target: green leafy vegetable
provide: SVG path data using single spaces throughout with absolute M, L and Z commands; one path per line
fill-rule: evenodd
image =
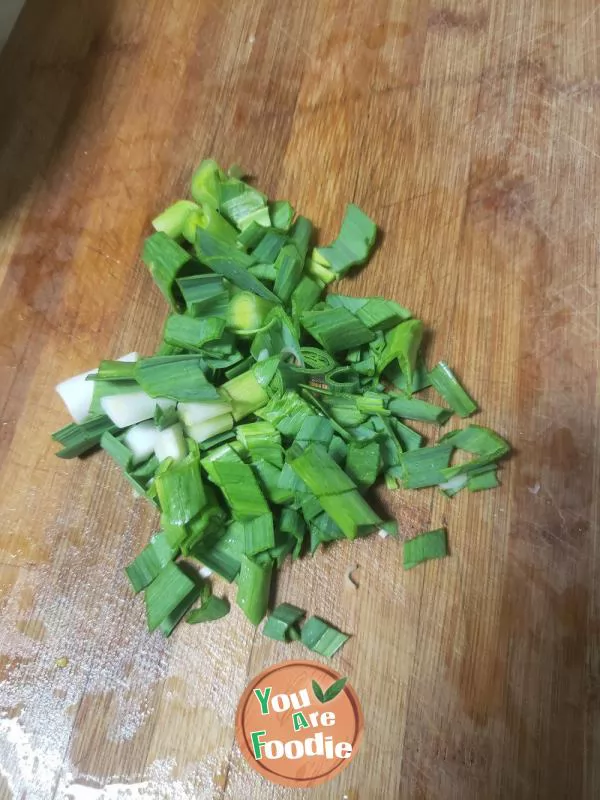
M 474 413 L 477 409 L 477 405 L 462 386 L 454 374 L 445 362 L 441 361 L 430 371 L 429 376 L 431 383 L 438 392 L 458 415 L 463 418 L 467 417 Z
M 301 641 L 310 650 L 326 657 L 332 657 L 345 643 L 350 637 L 327 623 L 319 617 L 313 616 L 306 621 L 301 630 Z
M 316 261 L 330 270 L 338 278 L 343 276 L 352 266 L 364 263 L 368 258 L 375 242 L 377 230 L 375 223 L 354 204 L 348 204 L 340 232 L 336 240 L 327 247 L 317 248 L 314 252 L 313 256 Z
M 186 622 L 193 624 L 215 621 L 227 615 L 230 609 L 230 602 L 225 598 L 220 598 L 211 594 L 206 600 L 202 602 L 201 607 L 190 612 L 186 618 Z
M 266 613 L 272 573 L 272 562 L 261 564 L 246 556 L 241 556 L 241 568 L 236 580 L 238 586 L 237 590 L 236 601 L 246 616 L 254 625 L 258 625 Z
M 170 308 L 161 340 L 153 355 L 112 358 L 59 384 L 57 390 L 75 421 L 53 434 L 63 459 L 84 454 L 100 445 L 114 459 L 137 494 L 158 507 L 161 529 L 126 569 L 133 591 L 144 592 L 149 626 L 168 636 L 184 616 L 191 624 L 216 620 L 229 611 L 228 600 L 214 596 L 206 577 L 212 571 L 237 587 L 237 603 L 254 626 L 265 616 L 274 574 L 284 564 L 335 542 L 375 533 L 397 535 L 396 520 L 382 520 L 368 502 L 368 492 L 380 482 L 390 489 L 436 487 L 448 498 L 465 489 L 472 493 L 498 486 L 498 462 L 511 451 L 506 439 L 478 424 L 452 431 L 432 445 L 406 421 L 442 425 L 454 414 L 466 418 L 478 407 L 444 361 L 428 371 L 422 349 L 424 324 L 396 300 L 378 296 L 356 297 L 323 290 L 368 258 L 376 239 L 376 224 L 353 203 L 347 207 L 338 238 L 330 245 L 313 247 L 318 230 L 286 201 L 272 201 L 244 179 L 244 171 L 234 163 L 226 172 L 209 158 L 193 174 L 189 197 L 177 201 L 153 219 L 154 233 L 144 242 L 143 259 Z M 265 623 L 264 634 L 282 642 L 300 639 L 314 652 L 331 657 L 349 637 L 315 616 L 302 623 L 306 612 L 286 602 L 276 607 Z M 446 534 L 441 528 L 405 544 L 405 567 L 446 554 Z M 314 683 L 315 696 L 325 704 L 344 690 L 345 677 L 325 690 Z M 449 408 L 412 396 L 432 385 Z M 198 574 L 177 558 L 189 558 L 203 567 Z
M 142 255 L 142 259 L 150 271 L 154 281 L 173 310 L 180 310 L 183 305 L 183 299 L 176 281 L 182 269 L 191 262 L 191 256 L 184 249 L 162 232 L 158 232 L 147 238 L 145 242 Z
M 52 434 L 52 439 L 62 444 L 62 449 L 56 453 L 57 457 L 68 459 L 82 455 L 95 448 L 100 444 L 102 437 L 105 432 L 113 433 L 118 429 L 106 415 L 98 415 L 89 418 L 80 424 L 70 423 Z
M 157 576 L 148 586 L 145 591 L 146 611 L 149 631 L 153 631 L 187 599 L 196 592 L 197 584 L 173 562 L 168 561 L 160 571 Z
M 300 634 L 298 628 L 300 622 L 305 616 L 306 612 L 299 608 L 289 603 L 282 603 L 276 607 L 272 613 L 268 618 L 263 629 L 263 634 L 269 638 L 280 641 L 288 641 L 298 639 Z
M 446 530 L 442 528 L 424 533 L 404 543 L 403 553 L 404 559 L 404 569 L 408 570 L 427 560 L 443 558 L 448 554 Z

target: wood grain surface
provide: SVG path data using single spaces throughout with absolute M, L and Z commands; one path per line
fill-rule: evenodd
M 235 707 L 249 678 L 276 661 L 306 656 L 299 644 L 285 646 L 256 635 L 237 608 L 215 626 L 181 626 L 168 642 L 146 632 L 142 604 L 129 590 L 122 569 L 158 525 L 153 509 L 134 499 L 115 466 L 102 453 L 83 462 L 59 462 L 48 434 L 68 420 L 53 386 L 58 380 L 130 350 L 152 351 L 167 310 L 138 256 L 153 214 L 185 192 L 191 169 L 206 155 L 248 166 L 263 188 L 317 221 L 324 241 L 336 232 L 346 202 L 353 199 L 380 223 L 385 235 L 371 266 L 343 285 L 349 293 L 385 294 L 408 306 L 431 327 L 430 359 L 445 356 L 482 404 L 478 420 L 508 436 L 516 450 L 496 491 L 447 499 L 428 490 L 381 495 L 400 522 L 402 538 L 447 523 L 452 558 L 403 573 L 400 542 L 378 539 L 335 545 L 325 554 L 283 568 L 276 599 L 304 606 L 354 635 L 332 665 L 351 679 L 364 708 L 365 734 L 361 752 L 345 772 L 310 795 L 338 800 L 596 798 L 600 795 L 600 555 L 599 551 L 600 427 L 598 264 L 600 239 L 600 7 L 591 0 L 337 0 L 218 2 L 207 0 L 30 0 L 0 58 L 0 588 L 0 797 L 22 800 L 140 798 L 258 800 L 306 795 L 266 783 L 249 770 L 233 741 Z M 344 574 L 358 563 L 359 590 L 350 589 Z

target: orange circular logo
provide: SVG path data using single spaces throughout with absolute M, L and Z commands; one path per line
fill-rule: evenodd
M 252 768 L 274 783 L 297 788 L 314 786 L 331 779 L 347 766 L 358 750 L 362 736 L 364 725 L 362 710 L 356 693 L 344 677 L 331 668 L 312 661 L 289 661 L 268 668 L 251 681 L 241 698 L 236 717 L 236 738 L 243 754 Z

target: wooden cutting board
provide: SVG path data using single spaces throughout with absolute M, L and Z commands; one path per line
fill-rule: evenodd
M 132 493 L 104 454 L 77 463 L 56 460 L 48 434 L 68 420 L 53 387 L 58 380 L 131 350 L 151 351 L 159 336 L 166 308 L 138 257 L 153 214 L 185 193 L 190 172 L 204 155 L 249 167 L 261 187 L 320 223 L 323 242 L 336 233 L 346 201 L 354 200 L 378 221 L 385 235 L 372 264 L 342 287 L 352 294 L 384 294 L 408 306 L 431 327 L 430 360 L 446 357 L 482 405 L 477 421 L 500 430 L 516 448 L 497 491 L 447 499 L 429 490 L 381 495 L 399 521 L 402 539 L 447 524 L 452 557 L 403 573 L 400 542 L 378 538 L 342 545 L 283 569 L 275 595 L 318 613 L 354 636 L 332 665 L 351 680 L 363 705 L 366 732 L 360 754 L 337 779 L 311 792 L 315 798 L 370 800 L 397 798 L 598 798 L 600 791 L 600 616 L 598 514 L 600 475 L 598 256 L 600 165 L 600 13 L 594 2 L 424 0 L 241 2 L 130 0 L 30 0 L 0 60 L 0 589 L 3 600 L 0 648 L 0 796 L 9 798 L 285 798 L 306 795 L 266 783 L 248 769 L 233 740 L 235 707 L 250 677 L 277 661 L 306 656 L 299 645 L 283 646 L 255 634 L 238 609 L 214 626 L 181 626 L 168 642 L 146 632 L 141 599 L 133 597 L 121 570 L 157 527 L 156 514 Z M 345 574 L 356 563 L 359 589 L 350 588 Z

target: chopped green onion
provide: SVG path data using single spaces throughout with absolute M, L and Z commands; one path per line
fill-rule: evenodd
M 416 366 L 417 357 L 423 334 L 423 323 L 419 320 L 411 319 L 401 323 L 386 333 L 385 338 L 385 346 L 378 359 L 378 368 L 381 373 L 392 361 L 397 360 L 401 370 L 406 378 L 408 394 L 412 391 L 413 376 Z
M 190 612 L 186 618 L 186 623 L 195 624 L 215 621 L 225 616 L 229 613 L 230 607 L 229 601 L 225 598 L 221 598 L 211 595 L 201 605 L 201 607 Z
M 179 418 L 176 407 L 168 407 L 164 409 L 159 406 L 155 407 L 154 419 L 154 423 L 160 432 L 161 431 L 174 425 L 178 422 Z
M 252 370 L 235 377 L 228 381 L 220 387 L 221 396 L 231 405 L 233 417 L 236 422 L 253 413 L 257 413 L 269 401 L 269 396 L 256 378 Z
M 497 465 L 511 448 L 501 436 L 478 425 L 449 433 L 431 448 L 404 420 L 444 424 L 453 412 L 468 417 L 477 407 L 444 361 L 428 372 L 422 353 L 423 323 L 394 300 L 323 293 L 324 287 L 367 259 L 376 239 L 376 226 L 356 205 L 348 205 L 338 238 L 329 246 L 312 249 L 313 224 L 284 201 L 272 202 L 243 179 L 245 173 L 234 164 L 226 173 L 211 159 L 202 162 L 192 178 L 191 199 L 178 200 L 152 221 L 156 232 L 144 243 L 143 258 L 171 309 L 155 355 L 140 359 L 135 352 L 63 382 L 56 387 L 76 422 L 55 433 L 63 458 L 81 455 L 99 444 L 115 459 L 135 491 L 158 507 L 162 530 L 126 569 L 135 592 L 144 589 L 149 626 L 168 636 L 185 615 L 191 624 L 217 619 L 230 609 L 227 599 L 212 597 L 210 586 L 201 580 L 213 572 L 238 585 L 237 602 L 255 626 L 266 613 L 273 571 L 306 552 L 377 531 L 381 537 L 399 533 L 396 520 L 382 521 L 366 501 L 366 493 L 381 477 L 388 489 L 436 486 L 449 498 L 466 487 L 473 492 L 498 486 Z M 301 639 L 314 651 L 330 657 L 348 637 L 314 616 L 299 630 L 304 611 L 284 603 L 266 621 L 264 633 L 280 641 Z M 445 530 L 431 532 L 405 546 L 405 567 L 446 553 Z M 450 408 L 412 398 L 412 394 L 432 384 Z M 173 562 L 180 554 L 204 564 L 199 574 Z M 472 460 L 450 466 L 455 450 L 470 452 Z M 388 393 L 389 383 L 402 393 Z M 200 607 L 190 611 L 200 596 Z
M 448 554 L 446 530 L 441 528 L 424 533 L 412 539 L 405 542 L 403 548 L 403 565 L 405 570 L 410 569 L 427 560 L 443 558 Z
M 109 431 L 105 431 L 102 435 L 100 442 L 101 448 L 110 455 L 126 473 L 132 465 L 133 459 L 133 454 L 129 447 L 120 439 L 115 436 Z M 148 455 L 151 455 L 152 450 Z
M 411 388 L 413 393 L 418 392 L 432 385 L 427 367 L 421 355 L 418 355 L 413 375 Z M 407 380 L 405 375 L 402 371 L 398 362 L 394 361 L 386 367 L 384 375 L 386 380 L 406 394 L 410 394 L 407 388 Z
M 188 214 L 184 221 L 183 226 L 182 233 L 184 237 L 192 246 L 195 242 L 198 229 L 204 230 L 219 239 L 232 245 L 236 245 L 237 235 L 237 230 L 224 219 L 219 212 L 208 203 L 204 203 L 202 207 Z
M 161 462 L 168 458 L 178 461 L 183 459 L 187 454 L 187 449 L 182 426 L 178 423 L 157 432 L 155 439 L 154 446 L 154 450 L 157 460 Z
M 348 446 L 345 466 L 345 470 L 350 477 L 354 482 L 359 490 L 364 491 L 376 482 L 379 471 L 381 456 L 379 443 L 376 441 L 368 442 L 351 442 Z
M 490 469 L 491 470 L 477 474 L 472 474 L 468 476 L 467 487 L 469 491 L 474 492 L 496 488 L 500 485 L 497 475 L 497 468 Z
M 314 616 L 309 618 L 302 627 L 301 634 L 301 641 L 310 650 L 323 656 L 331 658 L 345 643 L 350 637 L 327 623 L 319 617 Z
M 290 203 L 286 201 L 275 201 L 269 204 L 269 212 L 272 226 L 279 230 L 287 232 L 291 226 L 294 215 L 294 210 Z
M 196 250 L 199 260 L 216 273 L 222 275 L 240 288 L 254 293 L 265 299 L 278 304 L 280 300 L 257 279 L 248 272 L 248 268 L 255 263 L 255 259 L 232 246 L 227 244 L 216 238 L 206 231 L 199 229 L 197 233 Z
M 213 317 L 226 318 L 229 306 L 229 291 L 223 276 L 212 274 L 181 276 L 177 282 L 185 303 L 187 314 L 193 317 L 208 316 Z
M 190 355 L 174 355 L 170 356 L 157 356 L 141 359 L 135 364 L 135 374 L 137 382 L 144 391 L 152 397 L 167 397 L 180 402 L 214 401 L 219 398 L 218 392 L 207 380 L 201 368 L 201 360 L 198 356 Z M 194 322 L 202 321 L 189 318 Z M 184 316 L 176 319 L 186 319 Z
M 265 551 L 275 546 L 275 537 L 273 523 L 273 517 L 270 511 L 256 517 L 243 521 L 245 536 L 245 551 L 248 556 L 254 556 Z
M 477 405 L 460 383 L 454 374 L 445 362 L 441 361 L 430 371 L 429 376 L 431 383 L 438 392 L 458 415 L 464 419 L 474 413 L 477 409 Z
M 452 415 L 452 411 L 417 398 L 397 396 L 389 402 L 388 408 L 395 416 L 405 419 L 434 423 L 441 425 L 445 423 Z
M 290 241 L 295 245 L 301 260 L 304 263 L 313 233 L 313 226 L 311 221 L 307 218 L 302 216 L 298 216 L 290 231 Z
M 268 617 L 263 629 L 263 634 L 269 638 L 284 642 L 297 639 L 299 635 L 298 626 L 300 622 L 305 616 L 306 612 L 299 608 L 289 603 L 280 603 Z M 297 634 L 292 633 L 292 629 Z
M 159 625 L 159 629 L 165 637 L 169 637 L 175 628 L 196 601 L 201 596 L 202 590 L 202 585 L 198 582 L 193 589 L 178 605 Z
M 186 426 L 186 431 L 189 437 L 199 444 L 205 442 L 213 437 L 231 430 L 234 425 L 234 420 L 232 414 L 227 413 L 213 417 L 202 422 L 196 422 Z
M 184 525 L 200 512 L 206 503 L 206 497 L 200 473 L 200 466 L 198 457 L 193 453 L 189 453 L 185 458 L 177 462 L 168 460 L 162 463 L 154 482 L 163 517 L 170 525 Z
M 163 334 L 164 342 L 189 350 L 202 351 L 207 343 L 221 339 L 224 333 L 226 323 L 225 319 L 218 317 L 195 317 L 173 314 L 167 318 Z M 176 356 L 166 356 L 163 358 L 179 358 Z M 179 356 L 180 359 L 186 356 Z
M 353 348 L 372 341 L 374 337 L 370 329 L 345 308 L 331 308 L 326 306 L 321 308 L 316 307 L 304 313 L 301 318 L 302 325 L 328 352 L 332 353 Z
M 253 251 L 253 257 L 255 262 L 269 264 L 273 264 L 276 260 L 280 252 L 289 238 L 280 232 L 273 230 L 267 230 L 260 242 Z
M 177 556 L 178 550 L 170 546 L 163 532 L 153 535 L 149 543 L 125 570 L 133 589 L 136 593 L 150 584 L 158 575 L 163 567 Z
M 468 475 L 457 475 L 448 480 L 440 483 L 438 487 L 445 496 L 450 498 L 453 497 L 467 485 L 468 481 Z
M 377 231 L 375 223 L 354 204 L 349 204 L 346 209 L 340 232 L 336 240 L 329 246 L 315 249 L 313 258 L 330 270 L 338 278 L 342 277 L 352 266 L 362 264 L 367 260 L 375 242 Z
M 237 590 L 236 601 L 246 616 L 254 625 L 258 625 L 266 613 L 272 574 L 272 562 L 261 564 L 246 556 L 241 556 L 241 568 L 236 580 L 238 586 Z
M 171 307 L 175 310 L 181 309 L 183 305 L 183 298 L 176 282 L 180 272 L 191 261 L 191 257 L 184 249 L 162 232 L 158 232 L 146 239 L 143 250 L 142 259 L 150 271 L 154 281 Z
M 115 433 L 117 427 L 107 415 L 98 415 L 89 418 L 80 424 L 70 423 L 52 434 L 52 439 L 60 443 L 63 447 L 55 454 L 61 458 L 68 459 L 82 455 L 100 444 L 102 436 L 105 432 Z
M 272 303 L 250 292 L 241 291 L 233 295 L 228 308 L 227 317 L 227 327 L 241 334 L 255 331 L 263 326 L 265 323 L 270 311 L 274 308 Z
M 441 442 L 476 455 L 474 459 L 444 470 L 444 479 L 448 480 L 456 475 L 472 473 L 495 462 L 510 452 L 510 446 L 506 440 L 497 433 L 486 427 L 475 425 L 470 425 L 464 429 L 451 432 L 442 437 Z
M 234 178 L 230 178 L 221 182 L 221 196 L 220 209 L 225 216 L 241 230 L 254 221 L 269 228 L 271 222 L 265 196 L 261 193 L 241 180 Z
M 294 245 L 286 245 L 280 251 L 274 265 L 276 272 L 276 277 L 274 285 L 274 292 L 280 298 L 283 303 L 287 303 L 290 299 L 301 278 L 303 270 L 303 260 L 297 249 Z
M 174 407 L 174 403 L 171 399 L 158 397 L 151 397 L 143 391 L 136 391 L 102 397 L 100 403 L 103 410 L 118 428 L 124 428 L 154 417 L 156 406 L 160 406 L 164 410 Z
M 154 580 L 149 584 L 145 591 L 146 611 L 149 631 L 154 631 L 171 614 L 176 610 L 179 605 L 195 591 L 196 583 L 173 562 L 168 561 Z
M 184 227 L 186 220 L 191 213 L 200 210 L 199 206 L 194 202 L 186 200 L 179 200 L 160 214 L 152 221 L 152 226 L 156 231 L 165 233 L 169 237 L 173 239 L 182 236 Z
M 237 236 L 237 245 L 244 250 L 249 251 L 253 251 L 259 244 L 269 230 L 255 221 L 251 221 Z
M 287 391 L 280 397 L 274 397 L 265 405 L 255 412 L 258 417 L 271 423 L 283 436 L 292 437 L 297 435 L 304 420 L 313 414 L 311 407 L 299 395 L 292 391 Z
M 200 165 L 192 177 L 191 186 L 191 192 L 192 196 L 197 203 L 208 203 L 215 208 L 219 208 L 221 201 L 221 183 L 225 176 L 215 161 L 211 159 L 205 159 Z
M 405 489 L 414 489 L 437 485 L 446 481 L 445 469 L 448 465 L 453 449 L 452 445 L 446 444 L 440 444 L 436 446 L 414 450 L 401 454 L 401 469 L 400 473 Z
M 295 320 L 299 320 L 305 311 L 312 309 L 319 299 L 323 290 L 323 283 L 316 278 L 305 273 L 291 295 L 291 299 L 292 315 Z
M 396 419 L 391 420 L 391 424 L 396 435 L 404 450 L 408 451 L 420 448 L 423 440 L 423 436 L 409 426 Z
M 258 517 L 265 514 L 269 514 L 269 508 L 257 482 L 250 466 L 242 461 L 231 450 L 231 456 L 225 460 L 217 459 L 211 460 L 203 459 L 203 465 L 212 481 L 220 488 L 227 502 L 235 516 L 239 519 Z
M 262 459 L 277 467 L 281 467 L 283 463 L 283 454 L 280 433 L 268 422 L 261 421 L 237 426 L 236 433 L 238 440 L 254 461 Z
M 239 554 L 232 553 L 227 541 L 219 540 L 217 543 L 211 546 L 203 541 L 193 547 L 190 554 L 212 571 L 219 575 L 231 584 L 235 580 L 241 568 L 241 564 Z

